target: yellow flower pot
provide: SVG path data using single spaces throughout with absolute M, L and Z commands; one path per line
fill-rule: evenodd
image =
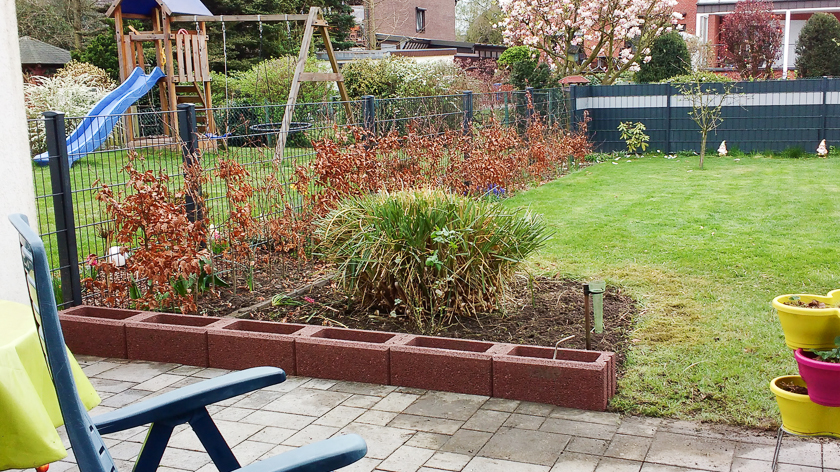
M 772 303 L 778 314 L 784 332 L 786 345 L 792 349 L 821 349 L 826 350 L 835 348 L 834 338 L 840 335 L 840 308 L 836 308 L 840 303 L 840 289 L 829 292 L 826 296 L 812 295 L 808 294 L 782 295 L 775 298 Z M 833 308 L 826 308 L 818 309 L 787 305 L 783 302 L 793 299 L 798 296 L 800 301 L 807 304 L 813 300 L 820 301 Z
M 776 383 L 781 380 L 792 380 L 796 385 L 805 386 L 804 381 L 798 376 L 783 376 L 773 379 L 770 383 L 770 388 L 775 395 L 782 418 L 783 428 L 789 433 L 806 436 L 831 436 L 840 438 L 840 407 L 830 407 L 822 406 L 812 402 L 807 394 L 797 394 L 783 390 Z

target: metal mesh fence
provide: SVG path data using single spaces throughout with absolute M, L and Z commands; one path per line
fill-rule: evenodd
M 465 123 L 483 127 L 491 122 L 524 128 L 528 119 L 539 116 L 546 122 L 569 127 L 568 94 L 560 89 L 531 91 L 532 100 L 525 91 L 427 97 L 296 104 L 282 157 L 276 155 L 278 136 L 286 105 L 236 106 L 196 111 L 199 116 L 212 116 L 217 130 L 215 135 L 205 134 L 203 123 L 198 123 L 198 141 L 203 172 L 209 180 L 202 188 L 205 215 L 223 233 L 230 209 L 224 180 L 216 177 L 220 160 L 234 160 L 248 172 L 255 191 L 250 203 L 253 212 L 260 218 L 270 218 L 288 204 L 293 208 L 299 207 L 301 197 L 292 184 L 294 171 L 317 157 L 312 143 L 328 138 L 343 142 L 339 135 L 352 142 L 352 128 L 364 128 L 379 135 L 395 132 L 403 136 L 410 131 L 426 136 L 464 129 Z M 75 300 L 67 285 L 66 271 L 74 264 L 79 265 L 79 278 L 84 279 L 92 269 L 84 263 L 89 255 L 101 259 L 108 258 L 113 245 L 113 223 L 97 195 L 105 185 L 116 193 L 128 191 L 126 166 L 130 163 L 137 170 L 166 174 L 173 194 L 184 189 L 184 144 L 179 138 L 177 112 L 147 111 L 97 119 L 114 119 L 115 125 L 95 151 L 85 153 L 69 143 L 67 155 L 72 165 L 67 168 L 66 185 L 61 184 L 60 153 L 47 153 L 49 119 L 31 120 L 29 124 L 32 156 L 43 165 L 33 165 L 39 228 L 49 255 L 59 304 L 96 303 L 98 294 L 82 292 L 80 300 Z M 87 117 L 65 117 L 65 136 L 96 118 Z M 75 232 L 74 248 L 68 247 L 67 231 Z M 72 201 L 71 218 L 62 202 L 69 197 Z M 271 180 L 278 182 L 283 191 L 270 190 Z M 258 237 L 252 244 L 259 245 L 263 242 Z

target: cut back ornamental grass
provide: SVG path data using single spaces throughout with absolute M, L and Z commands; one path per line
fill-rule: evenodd
M 643 313 L 634 320 L 632 344 L 612 409 L 624 412 L 772 428 L 779 422 L 777 406 L 766 385 L 771 378 L 797 372 L 791 351 L 785 345 L 782 330 L 770 303 L 775 296 L 786 293 L 824 293 L 840 287 L 840 185 L 833 176 L 840 174 L 840 159 L 792 159 L 742 155 L 738 160 L 728 157 L 706 156 L 706 170 L 697 170 L 698 156 L 667 159 L 660 155 L 611 161 L 584 169 L 506 200 L 504 206 L 525 207 L 542 214 L 555 235 L 530 263 L 532 272 L 586 279 L 606 279 L 609 284 L 623 287 L 640 302 Z
M 421 331 L 432 332 L 455 317 L 473 317 L 496 310 L 517 265 L 545 243 L 549 237 L 542 219 L 526 210 L 510 210 L 497 203 L 455 195 L 441 190 L 419 190 L 391 193 L 382 193 L 348 199 L 316 223 L 316 234 L 321 240 L 320 247 L 326 257 L 337 264 L 338 279 L 361 306 L 384 309 L 396 316 L 405 314 Z

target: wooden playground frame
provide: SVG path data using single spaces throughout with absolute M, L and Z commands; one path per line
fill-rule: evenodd
M 155 42 L 155 60 L 165 74 L 159 85 L 160 103 L 163 111 L 176 112 L 178 103 L 196 103 L 197 108 L 205 110 L 198 129 L 211 136 L 218 132 L 212 113 L 211 79 L 207 43 L 207 22 L 252 22 L 305 21 L 305 30 L 274 155 L 276 161 L 282 158 L 301 82 L 336 82 L 340 96 L 350 117 L 349 100 L 330 40 L 328 30 L 329 26 L 320 7 L 311 7 L 308 14 L 232 15 L 225 16 L 179 15 L 173 13 L 164 0 L 157 0 L 149 15 L 123 13 L 122 4 L 132 0 L 115 0 L 107 12 L 107 16 L 114 18 L 121 81 L 125 80 L 136 67 L 146 68 L 143 46 L 145 42 Z M 306 73 L 304 69 L 315 30 L 321 34 L 333 73 Z M 140 32 L 129 26 L 127 34 L 124 19 L 152 19 L 153 30 Z M 165 124 L 170 136 L 177 139 L 178 134 L 172 114 L 165 114 Z M 196 30 L 179 29 L 173 33 L 173 23 L 195 23 Z M 129 142 L 134 139 L 134 126 L 126 126 Z

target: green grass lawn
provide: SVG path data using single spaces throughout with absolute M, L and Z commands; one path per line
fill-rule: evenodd
M 824 293 L 840 286 L 840 180 L 840 159 L 791 159 L 742 156 L 738 162 L 731 158 L 706 157 L 706 170 L 698 170 L 698 157 L 666 159 L 660 156 L 597 164 L 509 199 L 506 204 L 515 207 L 527 206 L 544 216 L 555 234 L 531 265 L 534 271 L 583 279 L 604 279 L 629 291 L 641 304 L 641 313 L 636 320 L 625 373 L 612 406 L 616 410 L 648 415 L 698 419 L 754 426 L 771 426 L 778 421 L 776 404 L 767 384 L 774 377 L 798 372 L 791 351 L 785 347 L 781 328 L 769 301 L 777 295 L 789 293 Z

